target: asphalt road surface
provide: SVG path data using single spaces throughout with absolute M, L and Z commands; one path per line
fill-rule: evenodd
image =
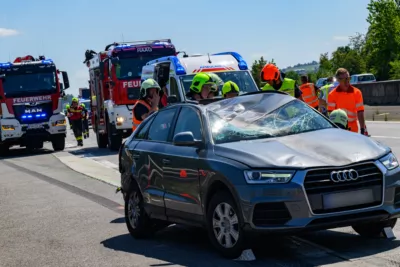
M 2 174 L 0 180 L 0 266 L 80 266 L 233 266 L 400 266 L 400 240 L 371 240 L 363 238 L 353 233 L 350 227 L 318 232 L 297 237 L 273 238 L 265 237 L 264 242 L 255 246 L 254 251 L 257 261 L 235 261 L 222 259 L 211 247 L 202 230 L 178 226 L 169 227 L 150 240 L 135 240 L 129 236 L 124 222 L 121 195 L 114 193 L 115 186 L 105 183 L 109 181 L 100 177 L 110 176 L 110 180 L 118 181 L 117 164 L 117 155 L 106 149 L 97 149 L 95 137 L 91 131 L 91 138 L 84 140 L 84 148 L 77 148 L 72 135 L 68 134 L 68 147 L 65 152 L 53 153 L 48 145 L 41 151 L 33 155 L 29 154 L 23 149 L 13 149 L 10 157 L 0 159 L 0 170 Z M 396 154 L 400 156 L 400 124 L 392 123 L 376 123 L 368 122 L 368 129 L 373 138 L 390 145 Z M 76 168 L 89 175 L 93 172 L 90 162 L 95 166 L 101 181 L 96 180 L 72 170 Z M 394 229 L 395 235 L 400 236 L 400 224 Z

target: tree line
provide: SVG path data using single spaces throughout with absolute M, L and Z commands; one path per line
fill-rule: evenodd
M 357 33 L 349 37 L 349 42 L 347 45 L 338 47 L 330 56 L 328 52 L 320 54 L 319 63 L 319 68 L 317 72 L 311 72 L 307 73 L 311 82 L 316 82 L 318 78 L 332 76 L 338 68 L 342 67 L 347 69 L 352 74 L 373 73 L 378 81 L 400 79 L 400 0 L 371 0 L 367 7 L 368 13 L 367 21 L 369 25 L 367 33 Z M 253 76 L 259 87 L 261 87 L 260 76 L 260 70 L 267 62 L 262 56 L 260 59 L 253 62 L 252 69 Z M 286 77 L 299 81 L 301 75 L 294 71 L 289 71 L 285 73 Z

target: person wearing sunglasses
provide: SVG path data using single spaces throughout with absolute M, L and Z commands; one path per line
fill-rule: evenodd
M 194 100 L 209 99 L 214 97 L 214 92 L 218 89 L 215 83 L 215 82 L 209 74 L 205 73 L 199 73 L 194 76 L 189 92 L 185 96 L 191 100 Z
M 239 88 L 237 84 L 231 81 L 225 82 L 222 88 L 222 94 L 224 98 L 232 98 L 238 96 L 240 92 Z
M 288 78 L 284 78 L 281 73 L 279 69 L 273 64 L 269 63 L 264 66 L 261 72 L 261 81 L 268 83 L 261 90 L 279 90 L 288 94 L 298 99 L 303 100 L 302 92 L 296 84 L 296 81 Z
M 351 130 L 348 126 L 348 118 L 347 114 L 344 110 L 340 109 L 336 109 L 330 113 L 329 119 L 337 126 L 342 129 L 347 130 Z
M 363 98 L 361 90 L 351 85 L 350 84 L 350 76 L 348 71 L 344 68 L 339 68 L 336 72 L 335 77 L 340 84 L 329 93 L 327 107 L 329 113 L 337 109 L 341 109 L 347 113 L 348 119 L 348 125 L 352 131 L 357 133 L 359 132 L 358 121 L 360 125 L 360 134 L 367 135 L 365 122 Z

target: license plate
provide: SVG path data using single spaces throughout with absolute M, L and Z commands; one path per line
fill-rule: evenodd
M 344 207 L 349 206 L 353 206 L 371 203 L 372 202 L 374 202 L 374 198 L 372 189 L 363 189 L 365 190 L 361 190 L 339 193 L 329 194 L 323 195 L 323 203 L 324 209 L 332 209 Z
M 41 124 L 29 124 L 28 127 L 28 129 L 38 129 L 43 128 L 43 125 Z

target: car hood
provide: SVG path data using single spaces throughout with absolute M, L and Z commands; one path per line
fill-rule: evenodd
M 342 166 L 362 161 L 376 159 L 390 152 L 390 148 L 368 137 L 362 135 L 339 129 L 333 128 L 282 137 L 220 144 L 214 146 L 214 153 L 218 156 L 231 159 L 242 163 L 254 168 L 286 167 L 293 168 L 302 168 L 332 166 Z

